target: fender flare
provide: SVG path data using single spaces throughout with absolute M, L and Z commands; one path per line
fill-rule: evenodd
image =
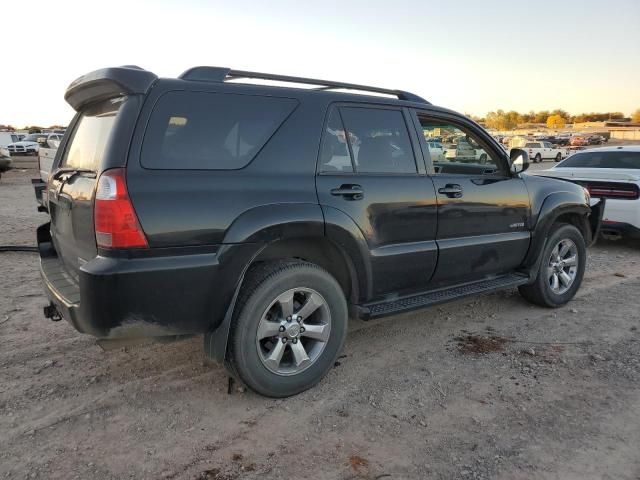
M 359 297 L 356 302 L 359 303 L 371 297 L 372 293 L 372 269 L 370 258 L 369 247 L 363 233 L 352 218 L 342 211 L 335 208 L 323 205 L 322 210 L 324 214 L 325 224 L 325 233 L 328 239 L 338 246 L 345 254 L 349 260 L 354 270 L 355 278 L 358 287 Z
M 324 232 L 324 219 L 319 205 L 310 203 L 283 203 L 281 204 L 268 204 L 250 209 L 242 213 L 232 224 L 227 231 L 223 240 L 223 244 L 252 243 L 269 243 L 283 238 L 313 236 L 322 236 Z
M 523 262 L 523 266 L 528 272 L 532 281 L 537 272 L 540 264 L 542 251 L 544 250 L 550 229 L 559 216 L 569 213 L 573 213 L 584 216 L 587 228 L 589 224 L 586 217 L 591 213 L 591 209 L 582 197 L 573 192 L 564 191 L 550 194 L 544 200 L 538 213 L 531 216 L 537 220 L 532 228 L 532 234 L 530 246 Z M 592 239 L 586 237 L 585 241 L 588 245 Z M 591 233 L 591 228 L 587 230 Z
M 230 328 L 238 296 L 248 269 L 255 260 L 271 243 L 282 239 L 315 236 L 325 236 L 343 252 L 351 273 L 356 277 L 359 295 L 370 295 L 371 287 L 371 266 L 368 260 L 368 247 L 364 236 L 353 220 L 340 210 L 315 204 L 276 204 L 257 208 L 247 211 L 236 220 L 225 237 L 225 242 L 258 242 L 263 243 L 245 264 L 235 286 L 234 293 L 222 321 L 215 330 L 204 333 L 204 349 L 207 357 L 226 364 Z

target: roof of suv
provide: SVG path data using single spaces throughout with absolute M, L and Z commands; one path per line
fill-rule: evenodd
M 282 75 L 236 70 L 223 67 L 198 66 L 189 69 L 172 81 L 237 84 L 288 90 L 307 93 L 322 92 L 334 94 L 341 99 L 362 99 L 363 95 L 355 92 L 379 94 L 395 97 L 394 99 L 376 96 L 377 100 L 383 99 L 404 104 L 432 105 L 427 100 L 415 94 L 401 90 L 324 80 Z M 76 79 L 69 86 L 65 94 L 65 99 L 74 109 L 79 110 L 87 103 L 124 94 L 146 94 L 159 79 L 155 74 L 136 66 L 124 66 L 101 69 L 91 72 Z M 293 85 L 284 87 L 269 85 L 260 85 L 238 82 L 245 79 L 289 83 Z M 303 88 L 299 85 L 308 85 L 312 88 Z

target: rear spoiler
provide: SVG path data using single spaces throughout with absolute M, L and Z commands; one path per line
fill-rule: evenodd
M 88 104 L 122 95 L 145 94 L 152 86 L 158 77 L 153 73 L 135 66 L 123 66 L 97 70 L 82 76 L 73 81 L 66 90 L 65 99 L 77 112 Z

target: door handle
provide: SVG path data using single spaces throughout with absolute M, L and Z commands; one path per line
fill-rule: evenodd
M 438 189 L 438 193 L 443 194 L 450 198 L 458 198 L 462 197 L 463 193 L 462 187 L 457 184 L 446 184 L 445 187 Z
M 362 199 L 364 195 L 364 191 L 360 185 L 352 184 L 342 184 L 339 188 L 335 188 L 330 191 L 331 194 L 335 196 L 342 196 L 348 199 L 353 200 L 357 200 Z

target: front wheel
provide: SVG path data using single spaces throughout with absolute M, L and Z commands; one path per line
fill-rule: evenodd
M 555 158 L 555 161 L 556 163 L 561 161 L 562 160 L 562 156 L 561 153 L 558 153 Z
M 542 162 L 542 158 L 540 154 L 538 154 L 540 153 L 536 154 L 535 158 L 535 162 L 539 163 Z
M 311 387 L 320 381 L 332 367 L 343 346 L 346 337 L 348 316 L 345 296 L 338 282 L 326 271 L 317 265 L 305 262 L 293 261 L 262 264 L 249 272 L 237 304 L 237 314 L 232 325 L 229 354 L 231 368 L 250 389 L 270 397 L 285 397 L 297 394 Z
M 520 294 L 530 302 L 542 306 L 555 308 L 564 305 L 574 297 L 581 284 L 586 264 L 586 247 L 584 239 L 581 233 L 575 226 L 567 224 L 556 224 L 552 229 L 542 254 L 542 259 L 536 279 L 533 284 L 519 287 Z

